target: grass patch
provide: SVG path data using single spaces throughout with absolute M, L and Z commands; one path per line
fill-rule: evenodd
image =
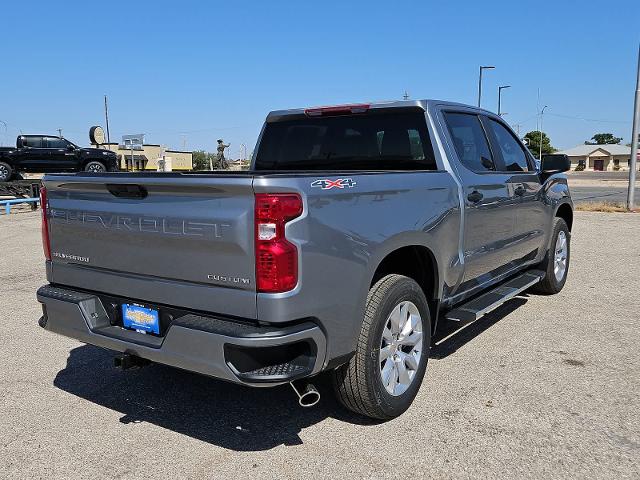
M 627 212 L 626 206 L 618 202 L 600 201 L 598 202 L 590 202 L 578 203 L 575 207 L 577 211 L 596 212 L 618 213 L 623 212 Z

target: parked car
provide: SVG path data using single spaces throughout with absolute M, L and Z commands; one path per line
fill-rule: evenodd
M 14 178 L 22 172 L 35 172 L 39 173 L 54 172 L 77 172 L 81 171 L 98 172 L 117 171 L 119 167 L 116 153 L 105 149 L 89 148 L 78 147 L 67 139 L 61 137 L 41 135 L 21 135 L 17 137 L 16 147 L 0 147 L 0 182 L 5 182 Z
M 233 173 L 105 174 L 46 175 L 43 181 L 43 240 L 49 284 L 38 289 L 37 298 L 43 305 L 42 328 L 121 353 L 117 362 L 124 367 L 150 360 L 245 385 L 266 387 L 290 382 L 304 403 L 314 403 L 320 395 L 305 380 L 324 371 L 330 372 L 337 397 L 349 409 L 371 418 L 391 419 L 408 409 L 423 381 L 433 336 L 442 322 L 470 323 L 526 289 L 552 295 L 563 289 L 569 266 L 573 207 L 564 173 L 569 167 L 567 156 L 545 158 L 537 171 L 534 159 L 505 122 L 493 113 L 466 105 L 427 100 L 274 111 L 268 115 L 249 171 Z

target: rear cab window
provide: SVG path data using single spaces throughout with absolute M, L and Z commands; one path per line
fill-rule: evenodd
M 254 170 L 436 170 L 436 164 L 423 109 L 404 109 L 395 111 L 391 109 L 357 114 L 310 117 L 298 115 L 266 123 L 254 165 Z

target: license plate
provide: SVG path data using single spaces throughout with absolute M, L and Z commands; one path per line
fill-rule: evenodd
M 134 304 L 122 304 L 123 327 L 146 333 L 148 332 L 158 334 L 159 334 L 159 315 L 157 310 Z

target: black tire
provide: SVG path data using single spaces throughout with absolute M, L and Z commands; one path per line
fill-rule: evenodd
M 11 167 L 7 163 L 0 161 L 0 182 L 9 182 L 13 175 L 13 171 Z
M 428 304 L 422 289 L 414 280 L 401 275 L 391 274 L 380 279 L 370 290 L 367 297 L 365 313 L 354 356 L 349 361 L 332 372 L 332 383 L 338 400 L 349 410 L 368 417 L 383 420 L 388 420 L 398 416 L 408 409 L 418 392 L 425 373 L 429 355 L 431 339 L 431 322 Z M 410 384 L 404 393 L 394 396 L 386 390 L 382 380 L 380 352 L 382 336 L 390 315 L 394 308 L 404 301 L 412 302 L 419 311 L 422 322 L 422 334 L 421 355 Z
M 97 161 L 89 161 L 85 166 L 84 171 L 98 173 L 107 171 L 107 169 L 104 163 Z
M 566 282 L 570 264 L 570 240 L 571 236 L 566 222 L 561 218 L 556 217 L 554 220 L 553 229 L 548 250 L 543 261 L 538 267 L 546 273 L 543 280 L 531 288 L 531 292 L 546 295 L 550 295 L 558 293 L 562 290 Z M 555 272 L 555 257 L 557 242 L 562 231 L 566 239 L 566 266 L 564 269 L 564 273 L 561 278 L 557 278 Z

